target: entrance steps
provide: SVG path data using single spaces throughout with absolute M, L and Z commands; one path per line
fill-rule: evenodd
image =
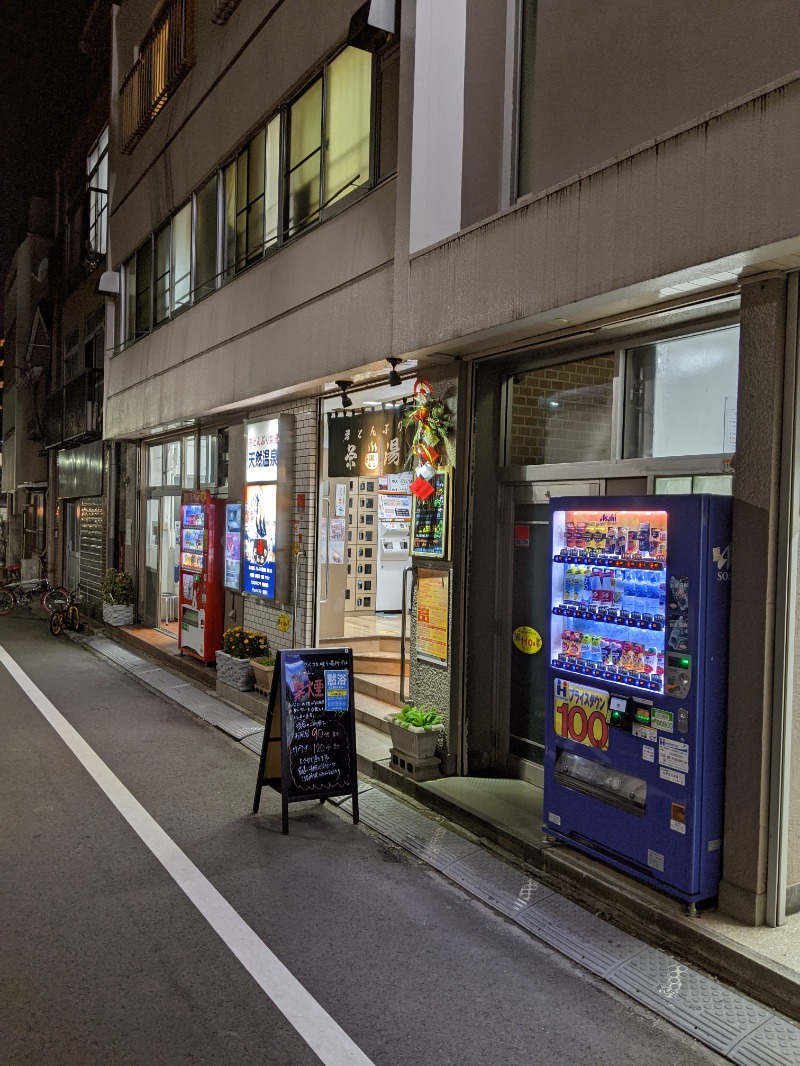
M 358 674 L 388 676 L 393 676 L 399 680 L 400 670 L 400 656 L 401 642 L 399 636 L 387 635 L 328 638 L 319 641 L 321 647 L 350 647 L 353 651 L 354 672 Z M 409 660 L 406 656 L 405 667 L 405 676 L 409 676 Z

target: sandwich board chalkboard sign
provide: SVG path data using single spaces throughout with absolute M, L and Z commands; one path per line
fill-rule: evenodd
M 354 825 L 359 822 L 355 738 L 355 717 L 352 649 L 329 648 L 278 650 L 269 700 L 253 810 L 258 812 L 262 787 L 269 785 L 282 793 L 282 833 L 288 835 L 288 804 L 296 801 L 352 795 Z

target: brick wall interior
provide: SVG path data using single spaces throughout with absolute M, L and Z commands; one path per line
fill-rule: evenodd
M 614 370 L 614 355 L 607 355 L 548 368 L 533 370 L 519 376 L 513 383 L 510 432 L 507 462 L 511 465 L 532 465 L 609 459 L 611 454 L 612 390 Z

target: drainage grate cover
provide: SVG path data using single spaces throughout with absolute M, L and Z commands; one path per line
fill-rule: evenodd
M 243 738 L 242 741 L 242 745 L 260 755 L 262 750 L 264 733 L 264 727 L 257 729 L 257 732 Z
M 86 643 L 95 651 L 126 669 L 133 671 L 139 670 L 147 665 L 141 658 L 107 638 L 96 637 L 87 639 Z
M 373 789 L 359 800 L 360 818 L 368 825 L 423 860 L 440 870 L 461 859 L 480 852 L 479 848 L 447 829 L 414 811 L 390 797 Z
M 725 1054 L 747 1035 L 772 1017 L 770 1012 L 739 994 L 700 974 L 662 952 L 646 947 L 634 958 L 624 963 L 607 976 L 610 982 L 672 1023 L 721 1053 Z
M 791 1023 L 780 1018 L 771 1017 L 741 1041 L 732 1051 L 728 1057 L 741 1066 L 795 1066 L 800 1060 L 800 1029 Z
M 517 870 L 479 849 L 478 853 L 450 865 L 443 871 L 446 877 L 454 881 L 485 902 L 508 916 L 514 918 L 533 903 L 553 894 L 550 890 L 539 884 L 533 877 Z
M 527 909 L 516 918 L 516 922 L 526 928 L 542 940 L 596 974 L 606 976 L 621 963 L 634 957 L 644 949 L 643 943 L 571 901 L 551 892 L 546 898 Z

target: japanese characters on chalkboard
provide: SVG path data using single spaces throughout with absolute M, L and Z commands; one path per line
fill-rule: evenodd
M 430 480 L 433 491 L 424 501 L 414 496 L 412 511 L 412 534 L 411 555 L 435 559 L 447 559 L 449 555 L 449 516 L 450 502 L 449 498 L 450 484 L 449 470 L 440 470 L 434 474 Z
M 352 655 L 351 649 L 305 649 L 278 652 L 269 703 L 253 811 L 258 811 L 262 786 L 270 785 L 282 794 L 283 832 L 288 833 L 288 803 L 293 801 L 347 795 L 353 796 L 353 821 L 358 822 Z M 280 747 L 280 777 L 276 774 L 277 761 L 273 754 Z M 275 730 L 276 715 L 280 720 L 280 728 Z

